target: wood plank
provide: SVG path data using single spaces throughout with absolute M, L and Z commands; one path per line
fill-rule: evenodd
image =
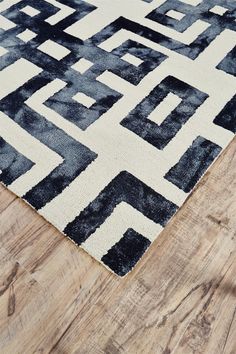
M 6 193 L 6 190 L 4 186 L 0 183 L 0 202 L 1 200 L 0 207 L 0 213 L 1 213 L 17 198 L 13 193 Z
M 32 338 L 35 337 L 47 336 L 46 328 L 42 324 L 41 318 L 47 309 L 46 306 L 44 291 L 33 277 L 16 261 L 11 258 L 7 252 L 1 249 L 0 254 L 0 311 L 0 350 L 1 354 L 7 354 L 12 353 L 16 354 L 27 353 L 33 353 L 32 342 L 33 344 Z
M 218 353 L 231 354 L 236 351 L 234 336 L 236 325 L 235 315 L 236 303 L 235 282 L 236 256 L 236 219 L 236 138 L 202 180 L 193 194 L 187 201 L 133 272 L 123 279 L 116 277 L 68 240 L 27 205 L 4 188 L 0 188 L 0 201 L 5 207 L 0 210 L 0 244 L 2 263 L 7 258 L 10 265 L 0 270 L 2 287 L 14 264 L 18 264 L 22 274 L 15 281 L 17 285 L 18 312 L 8 318 L 6 311 L 9 305 L 11 311 L 14 302 L 0 296 L 0 343 L 4 343 L 4 349 L 0 349 L 0 353 L 80 353 L 115 353 L 155 353 L 159 354 Z M 31 291 L 26 291 L 28 282 L 34 282 Z M 22 322 L 22 326 L 15 324 Z

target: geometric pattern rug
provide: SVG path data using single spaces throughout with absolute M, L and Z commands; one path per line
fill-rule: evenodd
M 0 181 L 28 203 L 60 231 L 119 276 L 124 276 L 132 269 L 184 202 L 196 184 L 216 158 L 233 138 L 236 130 L 236 0 L 58 0 L 1 0 L 0 8 Z

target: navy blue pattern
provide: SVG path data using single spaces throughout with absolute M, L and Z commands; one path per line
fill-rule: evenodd
M 149 240 L 131 229 L 128 229 L 122 238 L 102 257 L 102 261 L 119 276 L 123 276 L 129 272 L 134 266 L 142 256 L 151 243 Z
M 169 76 L 153 89 L 151 93 L 132 111 L 129 114 L 121 123 L 122 125 L 135 133 L 145 140 L 159 149 L 163 149 L 168 144 L 181 128 L 195 112 L 198 107 L 204 102 L 208 95 L 204 93 L 173 77 Z M 182 99 L 181 103 L 169 114 L 161 125 L 159 125 L 149 119 L 148 116 L 163 100 L 170 92 L 175 94 Z
M 50 82 L 45 73 L 42 73 L 28 82 L 1 101 L 1 109 L 13 120 L 29 133 L 64 158 L 64 162 L 57 167 L 44 179 L 26 194 L 24 197 L 29 203 L 37 209 L 41 208 L 58 195 L 67 186 L 95 159 L 97 155 L 86 147 L 69 136 L 62 130 L 24 104 L 25 101 L 36 91 Z
M 9 144 L 2 138 L 0 138 L 0 170 L 1 172 L 0 177 L 0 181 L 7 185 L 11 184 L 13 182 L 19 177 L 24 174 L 33 167 L 34 163 L 28 159 L 13 147 Z
M 214 123 L 234 133 L 236 133 L 236 94 L 226 105 L 223 109 L 217 116 L 214 120 Z
M 199 54 L 203 52 L 212 41 L 221 33 L 226 29 L 236 31 L 236 15 L 235 2 L 228 0 L 204 0 L 197 6 L 192 6 L 177 0 L 167 0 L 166 2 L 155 10 L 149 13 L 146 17 L 151 20 L 158 22 L 174 29 L 180 32 L 182 32 L 198 20 L 201 20 L 209 24 L 209 27 L 202 33 L 189 45 L 185 44 L 173 39 L 133 21 L 120 17 L 92 38 L 93 43 L 97 44 L 112 36 L 121 29 L 124 29 L 136 33 L 161 45 L 177 52 L 192 59 L 197 58 Z M 182 20 L 176 20 L 165 15 L 168 10 L 172 10 L 174 9 L 186 15 Z M 215 5 L 219 5 L 225 7 L 227 11 L 224 15 L 220 16 L 210 11 Z
M 83 243 L 111 214 L 117 205 L 122 202 L 126 202 L 132 206 L 147 217 L 155 222 L 165 226 L 169 219 L 173 216 L 177 209 L 177 206 L 173 203 L 169 201 L 146 185 L 128 172 L 123 171 L 111 181 L 105 189 L 98 195 L 96 199 L 89 204 L 72 222 L 68 224 L 64 231 L 67 235 L 71 237 L 79 244 Z
M 236 59 L 235 61 L 236 55 L 236 45 L 226 56 L 217 66 L 217 69 L 219 69 L 231 75 L 236 76 Z
M 178 187 L 186 192 L 190 192 L 207 169 L 218 155 L 222 149 L 219 146 L 204 138 L 199 136 L 194 140 L 192 144 L 184 154 L 175 166 L 172 167 L 165 176 L 166 179 Z
M 213 141 L 206 139 L 203 128 L 196 133 L 190 145 L 186 144 L 184 154 L 175 161 L 166 152 L 173 142 L 185 143 L 178 140 L 182 129 L 198 119 L 196 113 L 204 107 L 211 94 L 204 83 L 204 76 L 196 64 L 200 79 L 194 74 L 190 81 L 191 72 L 187 74 L 168 66 L 175 58 L 193 68 L 198 59 L 226 29 L 228 34 L 236 31 L 236 3 L 231 0 L 202 0 L 196 6 L 176 0 L 168 0 L 158 7 L 153 9 L 152 0 L 139 1 L 136 6 L 147 9 L 141 22 L 141 13 L 135 21 L 135 9 L 131 21 L 121 7 L 104 26 L 84 39 L 78 38 L 78 33 L 74 36 L 67 31 L 69 27 L 96 14 L 97 7 L 81 0 L 58 0 L 60 4 L 70 6 L 73 11 L 53 25 L 47 22 L 47 18 L 58 14 L 59 8 L 43 0 L 22 0 L 0 13 L 15 25 L 6 30 L 0 28 L 0 44 L 7 52 L 0 57 L 0 73 L 22 58 L 40 68 L 41 72 L 1 98 L 0 109 L 16 126 L 31 138 L 36 139 L 61 158 L 61 162 L 24 194 L 23 199 L 41 212 L 66 192 L 73 182 L 77 183 L 104 158 L 104 176 L 111 166 L 116 171 L 81 209 L 79 197 L 73 203 L 78 203 L 78 211 L 60 229 L 78 244 L 84 246 L 108 220 L 120 203 L 125 203 L 152 226 L 164 227 L 176 212 L 184 199 L 220 152 L 225 139 L 236 133 L 236 95 L 232 92 L 223 108 L 210 123 L 216 130 Z M 123 235 L 115 235 L 116 242 L 99 259 L 116 274 L 123 276 L 131 270 L 150 245 L 153 238 L 149 231 L 140 233 L 130 224 Z M 0 180 L 9 188 L 36 165 L 26 156 L 22 155 L 8 139 L 0 136 Z M 47 99 L 43 104 L 63 119 L 63 124 L 59 125 L 28 106 L 25 102 L 40 90 L 44 89 L 57 79 L 65 83 L 64 87 Z M 229 83 L 236 77 L 236 47 L 234 42 L 228 52 L 220 57 L 219 62 L 210 67 L 217 77 L 226 77 Z M 116 120 L 123 108 L 123 99 L 131 99 L 151 77 L 151 89 L 147 92 L 111 127 L 123 136 L 117 138 L 110 126 L 96 129 L 109 116 L 109 122 L 113 122 L 113 112 Z M 179 97 L 181 102 L 164 119 L 159 125 L 148 117 L 166 98 L 170 92 Z M 40 50 L 40 46 L 49 40 L 67 49 L 67 54 L 59 60 Z M 208 25 L 192 40 L 180 40 L 199 19 Z M 124 164 L 120 163 L 119 144 L 123 144 L 124 136 L 130 139 L 134 146 L 130 170 L 128 165 L 129 153 L 121 146 Z M 161 174 L 158 168 L 150 179 L 148 164 L 158 166 L 153 156 L 162 161 L 166 160 L 166 170 Z M 150 151 L 150 160 L 135 175 L 143 146 L 148 160 Z M 115 85 L 102 83 L 99 77 L 107 72 L 117 79 Z M 73 99 L 79 92 L 93 100 L 89 107 Z M 84 186 L 84 193 L 94 184 L 101 183 L 94 170 L 93 177 L 87 180 Z M 75 66 L 83 58 L 92 64 L 83 72 L 76 70 Z M 25 42 L 19 37 L 27 29 L 36 35 L 30 40 Z M 28 15 L 21 10 L 29 5 L 39 12 L 33 16 Z M 110 39 L 114 46 L 109 50 L 104 49 L 103 42 Z M 180 13 L 180 19 L 171 18 L 170 10 Z M 111 149 L 102 156 L 102 143 Z M 158 23 L 166 27 L 163 33 L 156 30 Z M 213 11 L 215 5 L 220 6 L 221 14 Z M 204 127 L 204 119 L 200 117 L 199 126 Z M 5 124 L 0 115 L 0 129 Z M 70 130 L 73 124 L 76 131 L 75 136 Z M 164 33 L 175 33 L 172 39 Z M 96 151 L 96 139 L 101 143 Z M 134 61 L 127 60 L 127 53 Z M 206 60 L 206 73 L 209 66 Z M 219 138 L 222 131 L 224 138 Z M 168 193 L 163 186 L 168 186 Z M 152 181 L 152 186 L 146 181 Z

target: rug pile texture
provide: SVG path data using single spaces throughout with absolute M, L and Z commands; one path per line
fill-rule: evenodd
M 0 6 L 0 178 L 3 184 L 26 201 L 51 223 L 114 273 L 123 276 L 132 269 L 186 199 L 196 184 L 216 158 L 232 139 L 236 131 L 236 1 L 229 0 L 8 0 L 2 0 Z

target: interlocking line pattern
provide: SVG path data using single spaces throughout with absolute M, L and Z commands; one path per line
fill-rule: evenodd
M 123 276 L 131 270 L 185 200 L 196 184 L 215 159 L 231 140 L 236 132 L 236 2 L 231 0 L 118 0 L 114 2 L 107 0 L 3 0 L 0 5 L 0 181 L 25 200 L 61 231 L 116 274 Z

